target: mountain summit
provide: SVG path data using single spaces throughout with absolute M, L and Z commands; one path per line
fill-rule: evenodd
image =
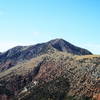
M 93 54 L 91 52 L 85 49 L 80 48 L 76 46 L 75 46 L 72 44 L 62 39 L 55 39 L 48 42 L 48 44 L 50 44 L 56 49 L 63 52 L 66 52 L 77 55 L 88 55 Z

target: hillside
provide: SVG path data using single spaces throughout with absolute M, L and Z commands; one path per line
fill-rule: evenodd
M 6 100 L 12 99 L 15 100 L 91 100 L 95 98 L 94 100 L 99 100 L 100 92 L 100 55 L 94 55 L 89 51 L 88 50 L 77 47 L 66 41 L 62 39 L 56 39 L 48 42 L 35 45 L 27 46 L 18 46 L 11 49 L 6 52 L 0 54 L 0 99 L 6 96 Z
M 92 54 L 91 52 L 85 49 L 83 49 L 73 45 L 70 43 L 62 39 L 55 39 L 53 40 L 52 40 L 48 42 L 34 45 L 28 46 L 18 46 L 11 49 L 1 54 L 0 55 L 0 72 L 4 71 L 14 66 L 18 63 L 20 62 L 24 62 L 25 60 L 29 60 L 38 56 L 48 53 L 48 51 L 50 51 L 52 49 L 63 52 L 70 53 L 74 55 L 87 55 Z
M 42 55 L 37 57 L 30 60 L 25 61 L 24 63 L 20 63 L 15 66 L 11 68 L 6 71 L 0 73 L 0 82 L 3 87 L 2 91 L 8 90 L 8 93 L 4 93 L 7 95 L 14 98 L 22 100 L 67 100 L 89 100 L 95 96 L 95 95 L 99 95 L 100 91 L 100 56 L 95 55 L 79 56 L 61 52 L 57 51 L 55 51 L 55 52 L 47 54 Z M 3 93 L 2 93 L 0 94 L 5 94 Z

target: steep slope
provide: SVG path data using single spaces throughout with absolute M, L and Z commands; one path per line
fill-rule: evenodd
M 50 41 L 47 43 L 53 46 L 53 47 L 60 51 L 66 52 L 69 53 L 76 55 L 88 55 L 93 54 L 91 52 L 85 49 L 80 48 L 76 46 L 75 46 L 72 44 L 62 39 L 55 39 Z
M 13 66 L 15 66 L 18 62 L 22 62 L 26 60 L 30 60 L 30 59 L 38 56 L 41 55 L 48 53 L 48 51 L 50 51 L 52 49 L 59 51 L 60 51 L 73 54 L 74 55 L 86 55 L 93 54 L 87 50 L 77 47 L 62 39 L 54 39 L 56 40 L 52 40 L 48 42 L 35 45 L 27 46 L 18 46 L 11 49 L 6 52 L 5 52 L 1 54 L 0 55 L 0 72 L 4 71 L 12 67 Z
M 4 89 L 10 90 L 9 91 L 7 95 L 11 95 L 11 93 L 14 93 L 13 96 L 21 99 L 22 100 L 50 100 L 65 100 L 70 97 L 74 97 L 74 100 L 81 100 L 82 97 L 87 98 L 92 97 L 97 94 L 100 94 L 100 56 L 93 55 L 81 56 L 73 56 L 72 54 L 68 54 L 61 52 L 60 52 L 57 51 L 52 53 L 43 55 L 32 59 L 23 63 L 20 63 L 14 67 L 4 72 L 0 73 L 0 81 L 1 85 L 4 85 Z M 69 99 L 67 100 L 71 100 L 73 99 Z M 3 94 L 5 93 L 0 93 Z

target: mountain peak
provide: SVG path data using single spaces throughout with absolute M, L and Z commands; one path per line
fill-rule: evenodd
M 56 38 L 58 39 L 54 39 L 48 42 L 48 44 L 52 45 L 53 47 L 60 51 L 69 53 L 79 55 L 88 55 L 93 54 L 91 52 L 87 50 L 76 46 L 68 42 L 63 39 Z
M 48 42 L 52 42 L 50 43 L 55 42 L 64 42 L 65 40 L 61 38 L 58 38 L 54 39 Z

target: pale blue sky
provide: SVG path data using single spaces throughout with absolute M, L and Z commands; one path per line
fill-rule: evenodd
M 17 45 L 26 45 L 35 44 L 40 42 L 44 42 L 55 38 L 62 38 L 76 45 L 81 47 L 85 47 L 87 49 L 96 54 L 100 54 L 100 0 L 0 0 L 0 51 L 4 51 Z

